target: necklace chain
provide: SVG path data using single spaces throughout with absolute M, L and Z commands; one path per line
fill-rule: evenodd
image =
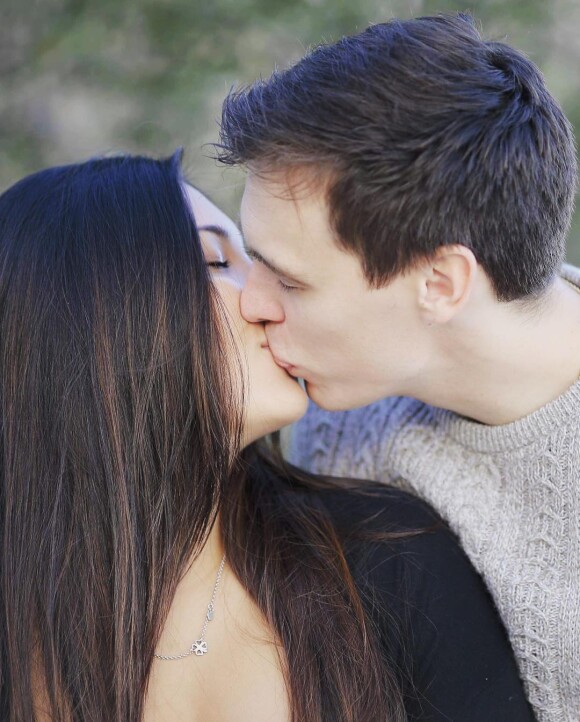
M 194 641 L 189 649 L 181 654 L 173 655 L 163 655 L 155 653 L 154 657 L 161 660 L 169 661 L 182 659 L 191 655 L 202 656 L 206 654 L 208 650 L 207 643 L 205 638 L 209 622 L 213 620 L 214 616 L 216 595 L 220 584 L 226 560 L 225 553 L 218 568 L 215 582 L 209 604 L 208 604 L 201 632 L 198 639 Z

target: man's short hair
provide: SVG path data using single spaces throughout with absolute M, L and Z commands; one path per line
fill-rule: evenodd
M 571 125 L 546 87 L 540 70 L 520 52 L 505 44 L 483 40 L 471 17 L 460 14 L 388 21 L 329 45 L 320 45 L 292 67 L 229 94 L 224 103 L 218 158 L 228 164 L 242 164 L 259 173 L 298 169 L 323 177 L 331 224 L 339 244 L 359 255 L 368 283 L 378 287 L 434 253 L 442 245 L 461 244 L 471 249 L 491 280 L 498 299 L 505 301 L 541 295 L 563 262 L 576 185 L 575 145 Z

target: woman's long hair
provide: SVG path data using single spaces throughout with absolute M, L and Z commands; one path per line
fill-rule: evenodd
M 116 157 L 46 170 L 24 179 L 0 196 L 0 534 L 0 718 L 9 722 L 31 722 L 37 714 L 35 700 L 41 699 L 48 718 L 64 722 L 138 722 L 141 718 L 154 651 L 178 583 L 220 513 L 228 562 L 268 619 L 283 648 L 282 665 L 290 694 L 293 722 L 402 720 L 402 704 L 366 617 L 332 525 L 312 490 L 324 483 L 292 474 L 254 447 L 238 455 L 243 417 L 240 384 L 218 299 L 209 280 L 195 223 L 183 191 L 179 154 L 162 162 L 140 157 Z

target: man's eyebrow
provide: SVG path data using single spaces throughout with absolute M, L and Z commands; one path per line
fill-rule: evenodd
M 257 251 L 247 246 L 244 240 L 245 253 L 252 259 L 262 264 L 275 274 L 279 276 L 293 284 L 300 286 L 306 286 L 307 284 L 303 281 L 297 278 L 290 273 L 277 266 L 265 258 Z
M 291 273 L 276 265 L 264 257 L 256 250 L 250 247 L 248 244 L 243 230 L 240 216 L 239 215 L 236 224 L 241 236 L 243 245 L 245 252 L 253 261 L 257 261 L 263 265 L 276 275 L 298 286 L 306 287 L 309 285 L 304 281 L 299 279 Z

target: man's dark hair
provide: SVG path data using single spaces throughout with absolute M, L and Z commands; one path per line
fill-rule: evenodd
M 542 294 L 563 261 L 576 184 L 575 145 L 571 126 L 547 88 L 539 69 L 520 52 L 502 43 L 483 41 L 471 17 L 461 14 L 392 21 L 367 28 L 364 32 L 315 49 L 294 66 L 244 89 L 231 92 L 224 102 L 218 159 L 228 164 L 244 164 L 257 173 L 306 168 L 324 176 L 331 223 L 340 245 L 359 254 L 368 282 L 378 287 L 444 245 L 461 244 L 471 249 L 490 278 L 499 300 L 508 301 Z

